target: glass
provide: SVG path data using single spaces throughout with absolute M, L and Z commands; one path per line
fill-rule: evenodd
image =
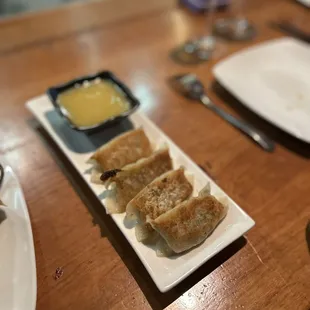
M 215 34 L 226 39 L 237 41 L 243 41 L 252 39 L 256 35 L 256 31 L 253 25 L 247 19 L 244 14 L 245 0 L 233 0 L 231 4 L 231 17 L 217 20 L 214 26 L 214 30 Z
M 203 35 L 199 37 L 192 40 L 187 41 L 182 45 L 173 50 L 171 54 L 172 58 L 176 61 L 185 64 L 193 64 L 208 60 L 213 56 L 216 46 L 216 40 L 213 34 L 213 28 L 214 16 L 216 8 L 218 4 L 218 0 L 210 0 L 206 2 L 206 26 Z

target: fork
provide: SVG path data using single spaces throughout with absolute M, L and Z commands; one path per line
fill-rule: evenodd
M 307 33 L 291 23 L 287 21 L 282 21 L 278 22 L 271 22 L 269 23 L 271 27 L 275 28 L 293 37 L 308 43 L 310 43 L 310 33 Z

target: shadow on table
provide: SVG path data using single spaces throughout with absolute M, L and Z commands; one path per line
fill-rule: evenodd
M 309 220 L 306 227 L 305 233 L 306 237 L 306 241 L 309 253 L 310 255 L 310 220 Z
M 71 183 L 76 192 L 80 197 L 91 214 L 93 218 L 93 223 L 100 226 L 102 237 L 107 237 L 137 282 L 152 308 L 156 310 L 164 309 L 170 304 L 198 282 L 205 277 L 222 264 L 242 248 L 246 243 L 246 239 L 242 237 L 238 239 L 207 262 L 191 275 L 174 288 L 166 293 L 161 293 L 157 288 L 141 262 L 123 235 L 109 215 L 107 215 L 101 203 L 98 199 L 88 187 L 84 181 L 55 143 L 49 136 L 47 132 L 35 121 L 31 121 L 31 125 L 38 134 L 56 160 L 63 172 Z
M 72 151 L 78 153 L 84 153 L 93 152 L 97 149 L 102 145 L 106 143 L 112 139 L 116 136 L 128 130 L 133 129 L 133 124 L 127 119 L 124 120 L 110 127 L 105 128 L 104 130 L 92 133 L 88 133 L 81 131 L 74 130 L 70 127 L 65 119 L 61 117 L 57 111 L 52 110 L 45 113 L 46 118 L 54 130 L 61 139 L 64 144 Z
M 306 158 L 310 158 L 310 144 L 304 142 L 294 137 L 282 130 L 268 122 L 250 110 L 245 106 L 237 99 L 222 86 L 216 81 L 214 81 L 211 87 L 217 96 L 223 100 L 225 104 L 229 106 L 241 117 L 257 128 L 264 132 L 264 133 L 278 144 L 280 144 L 289 150 L 296 153 L 301 156 Z

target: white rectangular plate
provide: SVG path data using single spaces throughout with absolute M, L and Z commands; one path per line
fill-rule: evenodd
M 256 113 L 272 123 L 296 137 L 310 144 L 310 45 L 290 38 L 284 38 L 270 41 L 244 50 L 235 54 L 220 62 L 214 67 L 213 71 L 217 80 L 245 105 Z
M 127 239 L 151 276 L 160 291 L 165 292 L 177 284 L 204 263 L 251 228 L 255 223 L 236 203 L 229 199 L 229 210 L 226 217 L 204 243 L 185 254 L 172 259 L 167 258 L 157 257 L 155 251 L 136 240 L 134 229 L 126 228 L 123 223 L 125 214 L 117 214 L 111 215 L 114 221 Z M 97 138 L 91 137 L 79 132 L 70 129 L 63 119 L 59 117 L 49 100 L 46 96 L 41 96 L 28 102 L 27 106 L 58 145 L 98 198 L 103 190 L 102 186 L 90 182 L 90 174 L 84 173 L 91 167 L 86 162 L 89 158 L 92 152 L 81 153 L 73 150 L 77 149 L 86 151 L 95 146 L 91 143 L 98 143 Z M 157 127 L 144 115 L 139 111 L 130 116 L 130 120 L 135 127 L 142 126 L 153 144 L 158 145 L 165 143 L 169 146 L 170 153 L 173 159 L 174 168 L 182 165 L 195 177 L 194 186 L 194 193 L 197 194 L 199 190 L 205 186 L 207 182 L 211 182 L 211 192 L 216 196 L 227 196 L 224 192 L 189 158 Z M 101 139 L 105 140 L 105 135 L 109 135 L 109 130 L 101 133 Z M 103 205 L 106 200 L 102 200 Z
M 36 265 L 32 231 L 30 220 L 24 196 L 16 175 L 10 167 L 1 162 L 4 168 L 5 172 L 4 180 L 0 190 L 0 198 L 6 206 L 0 206 L 1 219 L 4 211 L 6 219 L 0 223 L 0 309 L 7 310 L 35 310 L 36 302 L 37 285 L 36 278 Z

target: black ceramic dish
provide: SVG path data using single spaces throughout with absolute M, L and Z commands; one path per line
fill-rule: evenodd
M 80 131 L 93 132 L 97 131 L 106 127 L 110 127 L 116 123 L 121 121 L 126 118 L 131 114 L 139 107 L 140 103 L 137 98 L 135 98 L 129 88 L 109 71 L 103 71 L 93 75 L 91 75 L 78 78 L 57 86 L 52 87 L 47 90 L 47 94 L 55 108 L 63 118 L 65 118 L 71 128 Z M 71 88 L 74 88 L 76 84 L 82 84 L 86 81 L 92 81 L 98 78 L 109 81 L 117 86 L 124 94 L 129 103 L 130 108 L 126 111 L 116 116 L 110 118 L 102 122 L 92 126 L 86 127 L 82 127 L 78 126 L 71 121 L 67 116 L 65 111 L 60 106 L 57 99 L 60 94 L 65 91 Z

